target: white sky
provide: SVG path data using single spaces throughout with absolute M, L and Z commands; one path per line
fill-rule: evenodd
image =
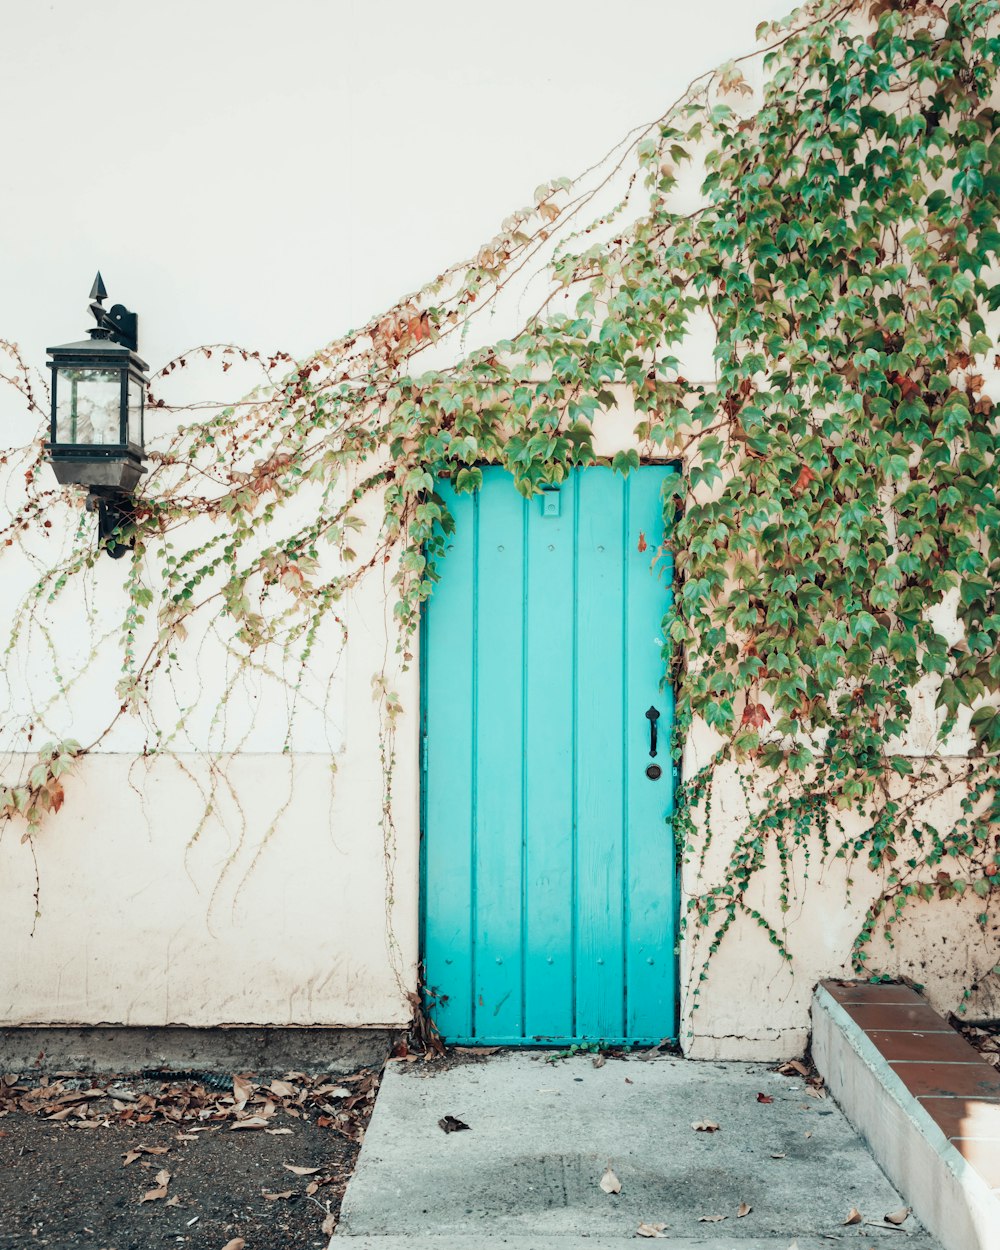
M 140 350 L 153 367 L 197 342 L 228 341 L 303 354 L 378 311 L 490 237 L 508 211 L 529 201 L 536 183 L 584 169 L 634 125 L 657 117 L 697 72 L 754 48 L 754 26 L 791 8 L 791 0 L 618 0 L 542 0 L 484 5 L 468 1 L 340 0 L 3 0 L 3 45 L 0 51 L 0 112 L 6 123 L 0 174 L 0 337 L 14 338 L 40 366 L 47 345 L 79 337 L 88 324 L 86 297 L 96 268 L 102 269 L 111 297 L 140 313 Z

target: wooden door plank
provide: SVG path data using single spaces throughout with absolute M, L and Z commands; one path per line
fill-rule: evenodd
M 473 966 L 473 936 L 470 907 L 473 891 L 473 855 L 476 800 L 473 761 L 475 736 L 473 714 L 475 655 L 474 606 L 476 582 L 476 537 L 478 526 L 478 498 L 468 494 L 456 495 L 447 485 L 440 490 L 457 522 L 448 552 L 440 565 L 441 579 L 436 585 L 425 634 L 425 731 L 427 735 L 425 789 L 424 872 L 423 895 L 425 976 L 436 1024 L 444 1037 L 471 1037 L 472 1028 Z
M 559 516 L 544 516 L 542 499 L 528 501 L 526 652 L 526 814 L 525 1019 L 528 1036 L 553 1037 L 573 1036 L 573 876 L 574 619 L 574 506 L 577 474 L 559 488 Z
M 481 1038 L 522 1036 L 523 748 L 525 501 L 517 494 L 504 470 L 487 469 L 479 502 L 477 634 L 476 713 L 476 865 L 474 883 L 475 980 L 474 1035 Z
M 630 477 L 630 505 L 625 547 L 628 595 L 626 654 L 626 797 L 628 847 L 625 892 L 628 903 L 628 936 L 626 960 L 627 1034 L 634 1037 L 676 1037 L 676 894 L 674 845 L 668 817 L 673 805 L 674 771 L 670 750 L 673 716 L 673 689 L 659 689 L 664 670 L 660 650 L 660 623 L 671 596 L 672 562 L 659 558 L 664 536 L 661 489 L 671 468 L 646 465 Z M 646 711 L 652 704 L 659 712 L 656 760 L 649 757 L 650 735 Z M 663 770 L 659 780 L 649 780 L 644 769 L 653 762 Z
M 589 468 L 580 474 L 578 483 L 577 682 L 576 804 L 577 810 L 576 1034 L 585 1039 L 624 1034 L 623 833 L 623 563 L 624 479 L 604 468 Z

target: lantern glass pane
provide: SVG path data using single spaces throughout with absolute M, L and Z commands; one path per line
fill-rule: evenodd
M 128 383 L 128 442 L 137 447 L 141 448 L 143 444 L 143 386 L 131 376 Z
M 120 444 L 120 422 L 121 376 L 118 370 L 91 368 L 64 368 L 59 368 L 57 377 L 56 442 L 66 444 L 89 445 Z

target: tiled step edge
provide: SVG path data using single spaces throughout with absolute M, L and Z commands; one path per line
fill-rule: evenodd
M 870 1148 L 883 1170 L 927 1229 L 939 1239 L 944 1250 L 1000 1250 L 1000 1198 L 981 1175 L 958 1152 L 851 1013 L 821 984 L 815 991 L 812 1007 L 812 1058 L 831 1095 Z

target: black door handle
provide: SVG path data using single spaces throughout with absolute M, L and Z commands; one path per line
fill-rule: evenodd
M 657 721 L 660 715 L 655 706 L 651 706 L 645 714 L 650 723 L 650 749 L 649 754 L 651 758 L 657 756 Z

